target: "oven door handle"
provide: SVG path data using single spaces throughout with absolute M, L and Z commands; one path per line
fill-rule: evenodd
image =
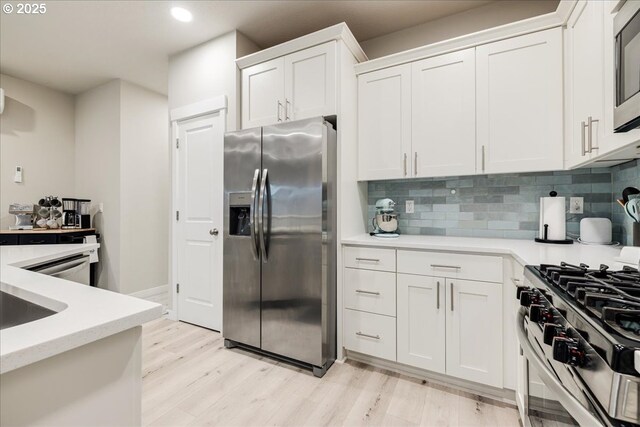
M 526 307 L 520 307 L 517 316 L 517 334 L 519 343 L 524 355 L 528 361 L 534 368 L 540 379 L 556 396 L 558 400 L 575 420 L 582 426 L 603 426 L 602 422 L 584 407 L 564 386 L 554 375 L 549 369 L 541 358 L 535 351 L 528 339 L 527 333 L 524 326 L 524 316 L 526 312 Z

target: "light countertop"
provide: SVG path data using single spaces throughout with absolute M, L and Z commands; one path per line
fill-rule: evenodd
M 570 245 L 565 245 L 538 243 L 531 240 L 434 236 L 401 235 L 397 238 L 383 238 L 364 234 L 341 240 L 343 245 L 382 247 L 405 249 L 414 249 L 510 255 L 523 265 L 538 265 L 544 263 L 558 264 L 562 261 L 573 264 L 585 263 L 596 269 L 602 263 L 606 264 L 613 268 L 621 268 L 618 260 L 621 250 L 621 246 L 584 245 L 577 242 Z M 637 268 L 637 259 L 635 264 Z
M 0 247 L 0 290 L 53 310 L 58 313 L 42 319 L 5 329 L 0 331 L 0 373 L 5 373 L 126 330 L 162 316 L 162 306 L 148 301 L 26 270 L 23 267 L 97 249 L 99 244 L 88 244 L 5 246 Z

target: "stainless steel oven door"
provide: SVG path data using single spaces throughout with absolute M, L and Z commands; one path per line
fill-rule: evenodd
M 530 324 L 525 316 L 527 310 L 521 306 L 517 316 L 517 334 L 521 352 L 520 369 L 522 373 L 518 386 L 518 392 L 523 395 L 518 398 L 517 402 L 525 427 L 531 427 L 542 426 L 550 424 L 564 426 L 606 426 L 606 421 L 590 403 L 583 384 L 577 376 L 572 375 L 570 368 L 563 365 L 550 362 L 544 355 L 541 337 L 537 337 L 537 332 L 536 328 L 540 329 L 538 324 Z

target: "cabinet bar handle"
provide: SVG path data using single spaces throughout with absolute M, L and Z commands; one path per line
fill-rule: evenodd
M 288 99 L 285 99 L 285 120 L 290 120 L 289 114 L 289 110 L 288 105 L 289 107 L 290 103 Z
M 583 120 L 581 123 L 581 150 L 582 156 L 585 156 L 587 152 L 586 146 L 585 135 L 585 131 L 587 127 L 587 125 Z
M 378 335 L 371 335 L 363 333 L 359 331 L 355 333 L 357 334 L 355 335 L 360 336 L 375 339 L 379 340 L 380 338 L 380 336 Z
M 485 146 L 483 145 L 481 149 L 482 159 L 482 172 L 486 171 L 485 170 Z
M 418 153 L 416 152 L 414 152 L 414 176 L 417 176 L 418 162 Z
M 594 149 L 596 150 L 600 149 L 597 147 L 593 147 L 592 135 L 593 129 L 593 123 L 596 123 L 600 121 L 596 119 L 592 119 L 592 116 L 588 116 L 588 126 L 589 130 L 588 137 L 588 152 L 591 153 Z
M 376 263 L 380 261 L 379 259 L 369 258 L 363 258 L 355 257 L 356 261 L 365 261 L 376 262 Z
M 455 310 L 454 309 L 454 285 L 455 284 L 451 283 L 450 291 L 451 295 L 451 299 L 450 304 L 451 311 Z
M 282 104 L 278 99 L 277 102 L 277 120 L 278 122 L 282 122 L 282 121 L 280 113 L 282 105 Z
M 380 295 L 380 292 L 370 291 L 362 290 L 358 289 L 354 292 L 359 293 L 373 295 Z
M 404 153 L 404 176 L 407 176 L 407 155 L 408 154 Z
M 463 267 L 457 266 L 448 265 L 434 264 L 429 265 L 433 268 L 444 268 L 460 270 Z
M 436 307 L 439 311 L 440 307 L 440 283 L 441 282 L 437 281 L 437 294 L 436 298 L 437 304 L 436 302 Z

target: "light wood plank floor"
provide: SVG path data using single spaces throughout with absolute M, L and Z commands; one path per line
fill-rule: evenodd
M 516 409 L 474 395 L 354 362 L 335 364 L 322 379 L 315 378 L 310 372 L 238 349 L 224 349 L 221 334 L 184 323 L 161 319 L 143 325 L 143 395 L 142 402 L 143 426 L 202 426 L 207 425 L 230 426 L 357 426 L 361 425 L 392 426 L 520 426 Z

